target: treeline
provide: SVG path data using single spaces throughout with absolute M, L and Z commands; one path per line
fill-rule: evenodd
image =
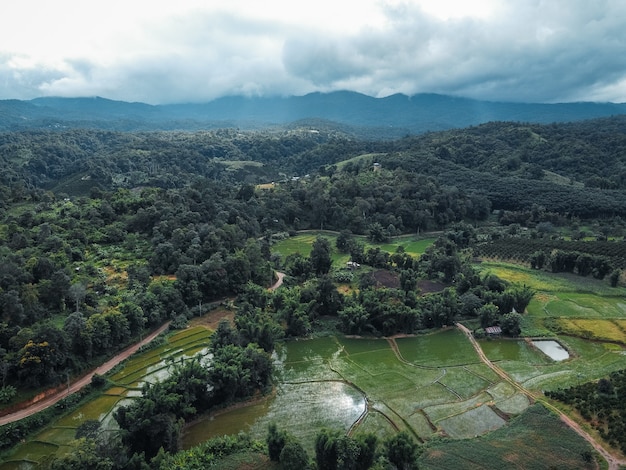
M 555 240 L 548 238 L 533 238 L 509 236 L 479 243 L 473 248 L 477 256 L 490 257 L 520 262 L 528 264 L 534 269 L 545 269 L 555 273 L 564 272 L 573 273 L 583 276 L 592 276 L 597 279 L 604 279 L 607 275 L 613 288 L 617 285 L 621 272 L 626 266 L 626 243 L 622 241 L 577 241 Z

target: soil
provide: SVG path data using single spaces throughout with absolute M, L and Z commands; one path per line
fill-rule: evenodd
M 372 273 L 373 278 L 378 286 L 382 286 L 388 288 L 393 288 L 395 289 L 400 288 L 399 276 L 396 274 L 386 270 L 380 270 Z
M 444 290 L 446 286 L 443 284 L 435 281 L 427 280 L 419 280 L 417 283 L 417 287 L 421 294 L 426 294 L 439 292 Z

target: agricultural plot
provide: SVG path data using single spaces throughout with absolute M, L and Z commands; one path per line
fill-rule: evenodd
M 458 415 L 450 417 L 439 422 L 440 425 L 448 436 L 458 439 L 476 437 L 485 433 L 501 428 L 506 422 L 488 406 L 484 404 Z
M 318 236 L 327 238 L 331 246 L 331 256 L 335 267 L 342 267 L 350 260 L 349 255 L 338 252 L 335 245 L 338 234 L 333 232 L 317 231 L 302 233 L 276 243 L 272 246 L 272 251 L 278 253 L 284 258 L 292 254 L 299 253 L 304 256 L 309 256 L 313 243 Z M 399 246 L 403 247 L 404 251 L 412 256 L 417 257 L 424 253 L 427 248 L 434 243 L 435 238 L 401 237 L 395 238 L 391 242 L 378 245 L 370 243 L 365 237 L 359 236 L 353 237 L 363 242 L 366 250 L 371 248 L 378 247 L 382 250 L 392 254 L 396 252 Z
M 515 341 L 503 339 L 484 340 L 480 342 L 482 348 L 488 358 L 494 362 L 515 380 L 528 389 L 535 391 L 539 391 L 575 385 L 582 381 L 596 380 L 613 371 L 626 368 L 626 360 L 621 347 L 615 348 L 606 343 L 594 342 L 574 337 L 560 337 L 559 341 L 570 353 L 570 359 L 563 361 L 554 361 L 526 341 Z
M 207 347 L 211 332 L 204 328 L 196 327 L 180 331 L 169 337 L 166 343 L 158 347 L 136 355 L 124 363 L 122 368 L 110 378 L 116 384 L 104 390 L 101 395 L 59 419 L 26 443 L 17 447 L 8 462 L 0 464 L 0 470 L 9 470 L 40 462 L 54 454 L 68 448 L 75 439 L 77 428 L 88 420 L 100 420 L 102 430 L 117 428 L 117 424 L 112 415 L 114 409 L 121 404 L 131 400 L 133 396 L 139 396 L 141 386 L 144 382 L 167 376 L 171 362 L 182 360 L 192 355 L 194 351 Z
M 439 434 L 465 438 L 476 436 L 506 424 L 500 415 L 522 413 L 529 402 L 515 401 L 516 392 L 502 387 L 496 394 L 491 392 L 501 380 L 482 363 L 466 337 L 453 328 L 432 334 L 392 341 L 383 339 L 325 338 L 283 343 L 277 350 L 275 365 L 279 382 L 275 396 L 268 400 L 263 412 L 259 404 L 250 405 L 249 414 L 243 411 L 246 407 L 213 416 L 187 429 L 183 443 L 186 448 L 204 438 L 222 433 L 224 429 L 249 430 L 255 437 L 264 438 L 269 421 L 279 422 L 306 446 L 312 446 L 316 431 L 325 426 L 352 432 L 371 430 L 375 423 L 381 426 L 376 432 L 384 437 L 405 429 L 423 441 Z M 502 402 L 506 410 L 497 411 L 498 402 Z M 236 422 L 246 423 L 240 427 L 234 426 Z
M 595 462 L 587 463 L 582 458 L 583 452 L 592 450 L 589 444 L 581 437 L 574 433 L 556 416 L 550 413 L 542 405 L 533 405 L 518 417 L 511 420 L 508 424 L 491 433 L 487 433 L 469 443 L 463 440 L 442 442 L 429 447 L 419 459 L 418 464 L 420 469 L 450 469 L 519 468 L 547 469 L 552 468 L 567 468 L 590 469 L 595 468 Z M 483 421 L 484 417 L 479 415 L 478 419 Z
M 626 344 L 626 333 L 624 329 L 626 325 L 626 320 L 619 324 L 617 320 L 587 319 L 559 318 L 558 323 L 564 333 L 591 339 L 606 341 L 611 341 L 622 344 Z
M 622 287 L 610 287 L 606 280 L 598 280 L 589 276 L 584 277 L 568 273 L 560 273 L 556 274 L 540 270 L 534 270 L 524 266 L 510 263 L 483 261 L 478 267 L 483 274 L 490 272 L 507 281 L 526 285 L 540 292 L 571 292 L 588 293 L 604 297 L 609 296 L 622 297 L 626 296 L 626 288 Z
M 624 297 L 606 297 L 585 293 L 565 293 L 559 292 L 552 295 L 543 306 L 547 315 L 558 317 L 570 316 L 575 317 L 604 318 L 626 318 L 626 305 L 624 301 Z
M 404 338 L 399 338 L 395 340 L 402 358 L 413 364 L 424 365 L 436 367 L 463 365 L 480 363 L 480 360 L 475 350 L 460 331 L 454 328 L 451 328 L 431 334 L 420 336 Z

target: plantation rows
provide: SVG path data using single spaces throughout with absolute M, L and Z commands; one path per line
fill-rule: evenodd
M 601 379 L 597 382 L 590 382 L 578 386 L 545 393 L 550 397 L 575 407 L 585 419 L 590 420 L 603 438 L 609 442 L 612 446 L 619 447 L 622 451 L 626 451 L 626 403 L 623 399 L 626 388 L 626 370 L 622 370 L 611 373 L 608 379 Z
M 523 262 L 529 262 L 532 255 L 538 251 L 542 251 L 549 255 L 552 251 L 557 250 L 568 252 L 573 252 L 595 256 L 603 256 L 609 259 L 612 267 L 622 269 L 626 268 L 626 242 L 622 241 L 574 241 L 546 239 L 512 238 L 494 240 L 478 244 L 475 249 L 476 255 L 483 257 L 516 260 Z

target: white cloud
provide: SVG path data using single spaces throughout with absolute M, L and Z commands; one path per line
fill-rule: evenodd
M 626 4 L 619 0 L 550 0 L 492 0 L 472 1 L 432 0 L 385 0 L 295 2 L 238 0 L 123 1 L 23 0 L 0 6 L 0 98 L 30 98 L 43 95 L 81 96 L 98 95 L 116 99 L 154 103 L 189 101 L 204 101 L 228 94 L 302 94 L 317 90 L 349 89 L 377 96 L 401 93 L 438 92 L 495 100 L 538 101 L 598 100 L 626 102 Z

